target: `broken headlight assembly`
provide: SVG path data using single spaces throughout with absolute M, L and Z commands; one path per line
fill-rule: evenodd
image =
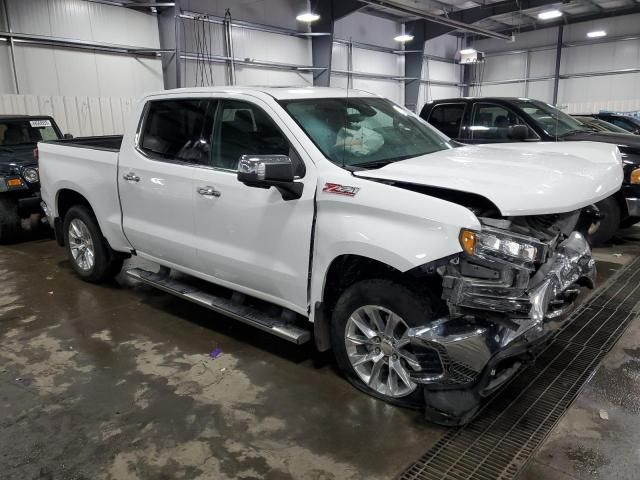
M 467 255 L 487 260 L 494 260 L 533 270 L 535 264 L 543 263 L 547 259 L 548 245 L 530 237 L 490 227 L 483 227 L 482 232 L 468 229 L 461 229 L 459 237 L 460 244 Z

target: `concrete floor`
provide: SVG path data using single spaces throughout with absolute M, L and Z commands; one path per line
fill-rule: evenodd
M 300 348 L 160 292 L 119 279 L 111 285 L 94 286 L 82 282 L 74 276 L 62 250 L 49 238 L 0 247 L 0 412 L 0 479 L 222 479 L 227 478 L 366 479 L 393 478 L 441 438 L 446 429 L 427 424 L 418 412 L 391 407 L 357 392 L 336 372 L 330 356 L 316 354 L 311 346 Z M 640 325 L 634 324 L 605 362 L 524 473 L 524 479 L 629 478 L 640 466 L 640 339 Z M 597 252 L 602 280 L 640 252 L 640 228 L 627 231 L 617 245 Z M 214 359 L 209 353 L 218 347 L 222 353 Z M 608 421 L 601 418 L 600 410 L 608 412 Z

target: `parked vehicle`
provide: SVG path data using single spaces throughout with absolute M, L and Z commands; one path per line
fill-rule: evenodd
M 38 142 L 44 140 L 52 140 L 62 138 L 60 130 L 53 119 L 48 116 L 0 115 L 0 244 L 15 241 L 21 232 L 23 219 L 29 219 L 34 214 L 40 214 L 40 191 L 37 157 L 34 150 Z M 38 220 L 36 216 L 33 222 L 36 226 Z
M 631 133 L 613 124 L 595 117 L 584 115 L 572 115 L 572 117 L 582 124 L 591 129 L 601 132 L 609 132 L 627 134 Z
M 640 221 L 640 138 L 629 134 L 601 132 L 585 126 L 567 114 L 544 102 L 520 98 L 487 97 L 483 98 L 459 98 L 439 100 L 427 103 L 419 115 L 452 139 L 467 144 L 489 144 L 519 142 L 591 141 L 617 145 L 622 154 L 624 165 L 624 181 L 620 190 L 609 197 L 602 200 L 590 208 L 595 218 L 589 230 L 589 238 L 592 245 L 601 245 L 609 241 L 620 227 L 628 227 Z
M 613 113 L 600 112 L 600 113 L 592 115 L 596 118 L 606 121 L 615 125 L 625 130 L 629 133 L 640 135 L 640 119 L 629 115 L 624 115 Z
M 338 365 L 352 384 L 368 394 L 400 406 L 425 406 L 430 418 L 446 425 L 469 421 L 482 399 L 509 379 L 527 357 L 548 339 L 554 324 L 547 322 L 570 308 L 581 287 L 593 287 L 594 264 L 581 221 L 581 209 L 618 191 L 622 178 L 621 158 L 617 147 L 593 142 L 459 147 L 401 106 L 364 92 L 317 88 L 223 88 L 171 90 L 144 97 L 137 105 L 124 136 L 40 143 L 40 162 L 44 209 L 78 276 L 89 282 L 102 282 L 119 273 L 124 258 L 132 254 L 159 264 L 159 273 L 133 268 L 126 273 L 138 280 L 298 344 L 314 339 L 319 351 L 333 349 Z

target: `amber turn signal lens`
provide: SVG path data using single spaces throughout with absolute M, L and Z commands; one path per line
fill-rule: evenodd
M 468 230 L 461 230 L 459 237 L 460 244 L 465 252 L 469 255 L 474 255 L 475 247 L 477 238 L 475 232 Z
M 630 175 L 630 183 L 633 184 L 640 184 L 640 168 L 637 168 L 632 171 Z
M 10 187 L 19 187 L 23 185 L 23 183 L 21 179 L 17 178 L 7 179 L 7 185 Z

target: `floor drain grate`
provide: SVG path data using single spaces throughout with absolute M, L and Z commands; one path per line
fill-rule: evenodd
M 640 258 L 637 258 L 620 271 L 572 315 L 571 320 L 557 335 L 553 342 L 537 358 L 535 363 L 525 369 L 485 405 L 476 419 L 469 425 L 451 430 L 416 462 L 400 475 L 400 480 L 421 480 L 514 479 L 575 398 L 602 358 L 620 337 L 630 321 L 638 314 L 637 304 L 640 299 Z

